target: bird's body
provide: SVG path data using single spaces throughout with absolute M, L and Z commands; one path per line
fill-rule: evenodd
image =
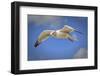
M 56 33 L 57 34 L 53 36 L 56 38 L 63 39 L 68 38 L 69 34 L 67 33 L 62 32 L 59 30 L 55 31 Z M 51 34 L 51 36 L 52 36 L 52 35 Z
M 35 44 L 35 48 L 36 47 L 41 43 L 46 40 L 51 36 L 55 38 L 64 39 L 68 39 L 72 41 L 73 41 L 77 40 L 69 33 L 74 31 L 76 30 L 71 27 L 67 25 L 65 25 L 62 29 L 56 30 L 45 30 L 39 35 L 38 39 Z

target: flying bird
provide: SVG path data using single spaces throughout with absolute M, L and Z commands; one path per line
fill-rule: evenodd
M 78 40 L 69 33 L 73 32 L 75 32 L 73 31 L 80 33 L 81 34 L 83 34 L 70 26 L 66 25 L 64 25 L 64 27 L 58 30 L 44 30 L 39 36 L 37 40 L 38 41 L 36 41 L 34 46 L 37 47 L 38 46 L 43 42 L 49 38 L 50 36 L 55 38 L 64 39 L 69 39 L 70 41 L 74 41 Z

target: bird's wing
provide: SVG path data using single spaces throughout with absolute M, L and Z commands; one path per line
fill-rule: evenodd
M 72 31 L 72 30 L 66 27 L 62 27 L 64 28 L 60 29 L 60 32 L 68 33 Z
M 53 31 L 50 30 L 46 30 L 44 31 L 39 35 L 38 40 L 40 42 L 41 42 L 45 40 L 49 37 L 51 32 Z
M 69 33 L 68 35 L 68 39 L 71 41 L 77 41 L 78 39 L 77 38 L 73 36 Z
M 38 45 L 49 37 L 51 32 L 53 31 L 51 30 L 45 30 L 39 35 L 38 39 L 35 44 L 35 47 L 39 46 Z

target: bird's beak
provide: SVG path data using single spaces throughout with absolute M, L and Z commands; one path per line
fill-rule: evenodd
M 82 34 L 83 34 L 83 33 L 77 30 L 74 31 L 79 33 Z

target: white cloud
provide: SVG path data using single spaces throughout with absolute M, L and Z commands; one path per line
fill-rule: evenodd
M 80 48 L 78 52 L 75 54 L 73 58 L 87 58 L 88 56 L 88 50 L 85 48 Z

